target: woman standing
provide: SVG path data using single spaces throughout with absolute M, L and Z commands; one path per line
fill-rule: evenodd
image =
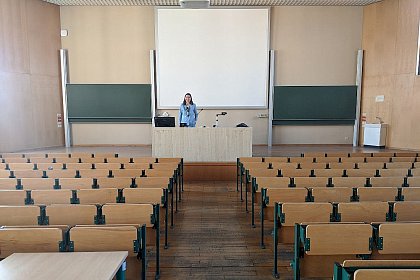
M 198 117 L 196 105 L 193 101 L 190 93 L 186 93 L 184 97 L 183 103 L 181 104 L 179 112 L 179 118 L 180 126 L 182 127 L 186 126 L 187 127 L 194 127 L 196 126 L 196 122 Z

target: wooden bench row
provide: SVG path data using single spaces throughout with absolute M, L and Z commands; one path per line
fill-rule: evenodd
M 90 227 L 95 233 L 91 235 L 92 239 L 101 241 L 103 232 L 106 228 L 111 227 L 110 231 L 121 231 L 116 224 L 130 224 L 141 225 L 144 221 L 149 228 L 154 227 L 156 234 L 156 278 L 159 274 L 159 234 L 160 230 L 159 221 L 159 202 L 165 209 L 164 214 L 165 226 L 165 248 L 167 248 L 168 202 L 168 190 L 172 193 L 171 214 L 171 222 L 173 226 L 173 186 L 177 190 L 182 184 L 182 160 L 170 159 L 138 160 L 117 158 L 107 159 L 85 159 L 85 164 L 81 159 L 76 160 L 70 156 L 60 164 L 54 157 L 51 163 L 49 159 L 43 158 L 25 161 L 40 163 L 24 163 L 21 158 L 16 158 L 18 163 L 7 163 L 3 164 L 10 177 L 21 177 L 12 179 L 8 178 L 0 181 L 0 186 L 13 189 L 9 191 L 0 191 L 0 200 L 5 200 L 9 205 L 17 195 L 21 204 L 22 194 L 25 194 L 24 204 L 35 204 L 66 203 L 61 205 L 20 206 L 22 207 L 0 206 L 0 225 L 6 225 L 2 229 L 9 229 L 13 226 L 18 226 L 20 221 L 21 229 L 29 226 L 52 227 L 62 224 L 70 226 L 78 225 L 70 230 L 81 228 L 86 229 Z M 151 215 L 149 209 L 142 209 L 152 207 L 155 212 L 155 206 L 140 203 L 155 203 L 157 208 L 157 215 Z M 101 202 L 109 204 L 101 205 L 69 205 L 69 203 L 96 203 Z M 68 239 L 68 251 L 72 251 L 73 245 L 70 236 L 63 239 L 63 243 Z M 17 240 L 14 235 L 11 243 L 6 241 L 0 252 Z M 128 244 L 133 244 L 138 247 L 139 240 L 132 239 Z M 145 272 L 146 265 L 144 260 L 142 266 Z M 23 240 L 23 244 L 35 245 Z M 115 250 L 127 250 L 126 246 Z M 41 174 L 41 178 L 31 178 Z M 143 169 L 134 170 L 142 165 Z M 137 255 L 132 255 L 134 261 Z M 71 161 L 68 166 L 65 162 Z M 112 185 L 113 188 L 105 188 Z M 122 185 L 122 188 L 114 188 Z M 83 166 L 88 169 L 79 168 Z M 95 235 L 100 235 L 95 239 Z M 102 251 L 96 249 L 92 251 Z
M 82 157 L 101 158 L 99 157 L 106 158 L 119 157 L 121 156 L 117 153 L 92 153 L 84 152 L 62 153 L 58 153 L 52 152 L 54 153 L 4 153 L 0 154 L 0 158 L 27 158 L 34 157 L 59 158 L 78 157 Z
M 259 158 L 237 158 L 237 191 L 239 182 L 242 182 L 242 178 L 245 174 L 246 170 L 255 168 L 278 169 L 356 169 L 362 169 L 366 168 L 373 169 L 410 168 L 415 168 L 420 166 L 420 162 L 419 164 L 416 157 L 409 161 L 405 158 L 395 159 L 394 161 L 391 157 L 388 161 L 383 161 L 383 158 L 373 158 L 369 160 L 380 160 L 380 162 L 370 161 L 368 162 L 367 158 L 360 159 L 358 158 L 352 158 L 352 162 L 343 162 L 339 157 L 336 162 L 325 160 L 329 158 L 322 158 L 318 160 L 315 158 L 311 161 L 307 160 L 302 162 L 297 158 L 292 161 L 289 157 L 285 162 L 282 158 L 269 158 L 273 161 L 266 161 L 262 162 L 255 159 Z M 247 160 L 249 161 L 242 161 Z
M 97 178 L 62 178 L 58 179 L 48 178 L 25 178 L 21 179 L 11 178 L 0 178 L 0 190 L 40 190 L 63 189 L 75 190 L 82 189 L 118 188 L 120 189 L 125 188 L 150 187 L 150 186 L 154 187 L 167 188 L 172 192 L 173 185 L 177 183 L 173 178 L 163 177 L 138 177 L 134 178 L 128 177 L 116 177 L 112 178 L 104 177 L 99 177 Z
M 106 204 L 104 205 L 61 205 L 35 206 L 0 206 L 0 225 L 7 226 L 49 226 L 66 225 L 71 227 L 77 225 L 97 225 L 120 224 L 144 224 L 149 227 L 153 227 L 159 231 L 161 227 L 156 224 L 161 223 L 164 227 L 164 239 L 165 249 L 168 248 L 168 229 L 167 210 L 165 215 L 160 214 L 158 203 L 155 208 L 152 204 Z M 163 219 L 157 216 L 161 215 Z M 158 234 L 155 238 L 159 238 Z
M 152 227 L 161 230 L 157 223 L 164 225 L 165 239 L 165 248 L 168 248 L 168 236 L 167 215 L 160 214 L 159 208 L 160 204 L 128 204 L 130 203 L 118 204 L 112 203 L 101 205 L 66 205 L 20 206 L 0 206 L 0 226 L 51 226 L 66 225 L 70 227 L 78 225 L 97 225 L 120 224 L 144 224 L 148 227 Z M 156 239 L 160 236 L 156 234 Z
M 410 188 L 370 188 L 362 187 L 360 188 L 279 188 L 263 188 L 259 199 L 261 228 L 261 243 L 263 247 L 264 221 L 268 220 L 272 221 L 274 219 L 272 215 L 276 204 L 289 203 L 294 203 L 302 208 L 302 212 L 317 213 L 310 209 L 321 203 L 331 204 L 335 207 L 334 214 L 331 210 L 330 221 L 341 221 L 340 216 L 340 207 L 333 205 L 349 205 L 349 209 L 358 208 L 369 217 L 370 209 L 380 204 L 387 209 L 387 215 L 389 215 L 389 221 L 402 220 L 407 221 L 414 217 L 420 221 L 420 215 L 416 216 L 417 212 L 407 218 L 407 212 L 401 213 L 401 217 L 397 218 L 396 211 L 401 209 L 400 205 L 394 211 L 394 201 L 399 201 L 397 205 L 404 201 L 403 205 L 411 207 L 416 210 L 420 210 L 420 188 L 408 187 Z M 251 225 L 255 228 L 255 222 L 254 215 L 251 216 Z M 378 219 L 375 221 L 384 221 L 385 215 L 381 215 L 383 219 Z M 364 212 L 364 206 L 368 207 L 368 211 Z M 302 221 L 310 221 L 305 219 Z M 390 203 L 388 208 L 388 202 Z M 343 221 L 349 221 L 344 219 Z
M 23 190 L 0 190 L 0 205 L 16 205 L 14 206 L 30 205 L 71 204 L 94 204 L 117 203 L 166 203 L 168 199 L 168 189 L 156 188 L 126 188 L 122 189 L 110 188 L 101 188 L 101 189 L 57 190 L 31 190 L 27 191 Z
M 370 178 L 358 177 L 297 177 L 293 178 L 279 177 L 253 177 L 250 187 L 247 180 L 245 191 L 245 210 L 248 211 L 248 190 L 251 190 L 251 225 L 255 227 L 255 201 L 259 202 L 262 197 L 261 193 L 261 189 L 265 188 L 270 190 L 278 188 L 281 189 L 297 189 L 301 188 L 304 190 L 295 192 L 287 191 L 283 191 L 283 195 L 290 199 L 299 192 L 299 196 L 303 194 L 307 194 L 307 190 L 311 188 L 313 194 L 315 189 L 321 188 L 315 192 L 319 197 L 324 191 L 324 195 L 330 195 L 330 198 L 341 198 L 338 201 L 352 197 L 357 201 L 357 197 L 362 197 L 371 195 L 371 199 L 381 193 L 385 195 L 397 192 L 398 188 L 407 188 L 420 187 L 420 177 L 374 177 Z M 334 191 L 326 191 L 325 189 L 334 189 Z M 380 189 L 378 191 L 370 190 L 376 188 Z M 352 189 L 352 193 L 349 197 L 350 189 Z M 395 200 L 396 195 L 391 200 Z M 385 188 L 391 188 L 388 190 Z
M 118 169 L 114 170 L 102 169 L 80 169 L 76 170 L 72 169 L 60 170 L 18 170 L 14 171 L 10 170 L 0 170 L 0 178 L 86 178 L 90 178 L 109 177 L 109 178 L 118 177 L 177 177 L 177 170 L 172 168 L 166 169 L 157 168 L 159 169 Z
M 73 170 L 69 169 L 63 170 L 50 170 L 46 171 L 36 170 L 20 170 L 14 171 L 0 170 L 0 189 L 29 189 L 52 188 L 56 189 L 65 188 L 77 189 L 82 188 L 99 188 L 99 186 L 106 187 L 120 188 L 129 187 L 136 187 L 136 184 L 149 184 L 154 181 L 162 179 L 151 179 L 154 178 L 167 177 L 168 181 L 162 183 L 162 187 L 168 186 L 169 181 L 173 179 L 173 184 L 175 185 L 177 198 L 181 199 L 181 191 L 183 191 L 183 174 L 180 168 L 170 165 L 165 168 L 158 168 L 142 170 L 130 169 L 119 169 L 115 170 L 97 169 L 89 169 Z M 53 182 L 46 181 L 49 177 Z M 172 192 L 171 185 L 169 190 Z M 15 183 L 13 179 L 17 180 Z M 98 184 L 98 178 L 100 181 Z
M 362 187 L 358 188 L 263 188 L 258 198 L 258 204 L 263 206 L 272 207 L 275 202 L 349 202 L 382 201 L 420 201 L 420 188 L 413 187 L 403 188 L 392 187 L 378 188 L 371 188 Z
M 121 177 L 119 178 L 70 178 L 56 179 L 44 178 L 8 179 L 0 179 L 0 205 L 22 205 L 24 199 L 24 204 L 29 204 L 34 203 L 38 204 L 71 203 L 97 203 L 101 204 L 108 203 L 122 202 L 126 194 L 129 196 L 127 201 L 136 201 L 133 203 L 142 203 L 150 195 L 148 189 L 157 189 L 161 191 L 166 188 L 171 195 L 170 201 L 171 213 L 171 225 L 173 225 L 173 213 L 178 211 L 178 201 L 181 201 L 181 182 L 172 178 L 162 177 L 153 177 L 129 178 Z M 151 201 L 150 203 L 160 203 L 160 199 Z M 98 192 L 91 192 L 96 190 Z
M 181 200 L 181 189 L 182 181 L 179 176 L 175 178 L 159 177 L 138 177 L 134 178 L 128 177 L 115 177 L 111 178 L 107 177 L 97 178 L 63 178 L 59 179 L 45 178 L 25 178 L 21 179 L 11 178 L 0 178 L 0 190 L 40 190 L 63 189 L 75 190 L 84 189 L 115 188 L 119 189 L 128 188 L 135 188 L 140 187 L 145 188 L 149 187 L 160 188 L 168 188 L 172 194 L 174 187 L 177 199 Z
M 14 253 L 33 253 L 56 252 L 89 252 L 128 251 L 127 266 L 127 275 L 133 275 L 137 278 L 146 279 L 147 263 L 146 239 L 149 244 L 149 236 L 147 233 L 147 225 L 133 225 L 77 226 L 70 228 L 68 226 L 50 227 L 4 227 L 0 228 L 0 258 L 4 258 Z M 159 278 L 160 272 L 159 239 L 156 239 L 156 267 L 155 278 Z M 141 264 L 138 263 L 138 259 L 141 259 Z
M 272 169 L 255 168 L 247 170 L 247 175 L 251 177 L 395 177 L 399 176 L 406 177 L 411 177 L 420 176 L 420 168 L 414 169 L 401 168 L 389 169 L 276 169 Z
M 392 260 L 399 259 L 403 260 L 418 259 L 420 256 L 420 223 L 378 223 L 374 224 L 354 223 L 317 223 L 305 223 L 294 225 L 294 256 L 291 264 L 293 268 L 294 279 L 299 279 L 302 277 L 332 277 L 335 263 L 350 260 L 364 259 L 381 260 L 385 259 Z M 274 275 L 278 277 L 277 262 L 277 248 L 275 248 Z M 279 243 L 274 235 L 274 244 Z
M 86 169 L 106 169 L 110 170 L 119 169 L 160 169 L 158 168 L 171 169 L 169 168 L 177 169 L 179 168 L 179 164 L 175 162 L 171 163 L 167 163 L 0 163 L 0 170 L 14 170 L 12 171 L 21 170 L 64 170 L 71 169 L 75 170 Z
M 401 222 L 420 221 L 420 201 L 402 202 L 383 202 L 375 201 L 373 202 L 357 202 L 347 203 L 349 202 L 331 203 L 324 202 L 316 203 L 280 203 L 276 202 L 273 207 L 262 212 L 261 216 L 262 228 L 265 220 L 274 221 L 277 225 L 280 238 L 279 243 L 291 243 L 293 239 L 293 234 L 290 230 L 296 223 L 309 222 L 364 222 L 368 223 L 377 222 Z M 261 241 L 261 246 L 264 246 L 264 230 L 262 230 Z
M 319 159 L 326 158 L 330 158 L 334 159 L 341 158 L 343 159 L 348 158 L 411 158 L 420 157 L 420 152 L 388 152 L 366 153 L 360 152 L 352 153 L 340 152 L 332 153 L 316 152 L 314 153 L 302 153 L 298 156 L 289 156 L 267 157 L 242 157 L 238 158 L 238 161 L 243 162 L 258 162 L 281 161 L 286 162 L 292 160 L 296 160 L 300 158 L 304 160 L 311 160 L 314 158 Z
M 269 163 L 275 164 L 284 163 L 347 163 L 370 163 L 377 162 L 382 163 L 405 162 L 416 162 L 420 161 L 419 155 L 414 157 L 281 157 L 259 158 L 237 158 L 237 165 L 242 165 L 262 163 L 268 164 Z
M 419 156 L 418 152 L 361 152 L 306 152 L 299 155 L 301 157 L 393 157 L 412 157 Z M 92 153 L 82 152 L 62 153 L 58 153 L 52 152 L 54 153 L 4 153 L 0 154 L 0 158 L 5 158 L 28 157 L 122 157 L 117 153 Z
M 242 194 L 243 182 L 249 181 L 252 176 L 259 176 L 250 174 L 257 172 L 261 173 L 265 172 L 270 176 L 275 176 L 279 175 L 286 176 L 285 173 L 291 173 L 296 172 L 298 175 L 305 174 L 311 175 L 311 170 L 317 170 L 319 174 L 325 173 L 334 174 L 337 176 L 343 176 L 343 170 L 347 170 L 347 172 L 353 172 L 349 170 L 355 170 L 354 172 L 359 172 L 363 173 L 365 171 L 357 171 L 357 170 L 370 169 L 374 170 L 391 169 L 413 169 L 420 168 L 420 162 L 412 163 L 406 162 L 384 163 L 330 163 L 274 163 L 276 164 L 270 163 L 258 163 L 252 162 L 247 164 L 247 166 L 237 166 L 237 192 L 241 187 L 241 200 L 242 198 Z M 266 172 L 262 170 L 266 168 Z M 388 172 L 392 174 L 392 171 Z M 325 171 L 321 170 L 325 169 Z
M 264 231 L 264 220 L 268 219 L 273 220 L 272 214 L 276 203 L 298 203 L 309 202 L 308 205 L 315 203 L 348 203 L 352 205 L 351 207 L 359 207 L 365 203 L 372 206 L 375 203 L 386 203 L 390 202 L 393 208 L 393 201 L 403 201 L 417 209 L 417 204 L 420 200 L 420 188 L 408 187 L 410 188 L 370 188 L 362 187 L 360 188 L 294 188 L 288 188 L 284 189 L 278 188 L 263 188 L 259 200 L 262 235 Z M 395 220 L 394 214 L 393 210 L 389 210 L 390 219 Z M 251 218 L 251 225 L 255 228 L 255 220 L 253 215 Z M 313 206 L 305 206 L 302 203 L 302 207 L 315 207 Z M 405 219 L 405 216 L 400 219 Z M 420 215 L 418 219 L 420 222 Z
M 403 152 L 309 152 L 301 153 L 301 157 L 323 157 L 321 156 L 328 157 L 363 157 L 361 156 L 368 157 L 392 157 L 390 156 L 399 157 L 407 157 L 420 156 L 420 153 L 416 151 L 405 151 Z
M 420 187 L 420 177 L 410 177 L 401 176 L 397 177 L 290 177 L 292 178 L 284 177 L 256 177 L 252 178 L 252 190 L 259 193 L 259 189 L 263 187 L 280 188 L 300 188 L 308 187 L 313 188 L 336 187 L 410 187 L 408 186 L 416 187 Z
M 67 225 L 71 227 L 77 225 L 123 224 L 145 224 L 150 227 L 155 224 L 157 208 L 154 208 L 152 204 L 126 203 L 111 203 L 109 204 L 103 204 L 71 205 L 59 204 L 36 206 L 0 206 L 0 226 L 20 226 Z
M 416 279 L 420 279 L 420 260 L 347 260 L 343 262 L 334 264 L 334 271 L 333 280 L 348 280 L 352 279 L 357 280 L 379 280 L 390 279 L 395 280 Z
M 340 222 L 364 222 L 368 223 L 377 222 L 403 222 L 420 221 L 420 201 L 410 202 L 384 202 L 374 201 L 376 202 L 328 203 L 324 202 L 318 203 L 274 203 L 274 206 L 266 209 L 262 208 L 261 217 L 261 224 L 260 247 L 265 248 L 265 238 L 267 234 L 264 227 L 265 221 L 274 221 L 274 234 L 277 235 L 276 240 L 280 243 L 289 244 L 293 242 L 294 235 L 293 228 L 295 224 L 306 222 L 317 223 Z
M 397 168 L 412 169 L 420 167 L 420 162 L 399 162 L 385 163 L 377 162 L 363 163 L 365 162 L 357 163 L 258 163 L 252 162 L 243 165 L 244 172 L 250 169 L 288 169 L 305 169 L 309 170 L 314 169 L 393 169 Z
M 111 157 L 107 158 L 78 157 L 13 157 L 8 158 L 0 158 L 0 163 L 6 164 L 17 163 L 31 163 L 35 164 L 46 163 L 64 163 L 68 164 L 73 163 L 117 163 L 121 164 L 122 163 L 126 164 L 133 163 L 151 163 L 155 164 L 160 163 L 172 163 L 174 162 L 182 164 L 183 160 L 182 158 L 162 158 L 140 157 Z
M 16 207 L 22 207 L 30 205 L 38 205 L 45 206 L 58 204 L 71 206 L 72 205 L 99 205 L 117 203 L 122 205 L 127 204 L 160 204 L 164 209 L 164 213 L 165 228 L 167 228 L 169 213 L 169 204 L 171 215 L 171 228 L 174 224 L 174 216 L 173 197 L 169 201 L 168 189 L 154 188 L 127 188 L 125 189 L 106 188 L 102 189 L 97 189 L 65 190 L 35 190 L 31 191 L 15 190 L 10 191 L 6 190 L 0 191 L 0 209 L 21 209 Z M 14 212 L 10 212 L 11 217 L 5 217 L 15 220 L 19 220 L 19 216 Z M 3 225 L 0 221 L 0 225 Z

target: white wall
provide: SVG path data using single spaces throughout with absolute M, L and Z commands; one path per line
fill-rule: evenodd
M 275 85 L 355 85 L 357 50 L 361 48 L 363 7 L 274 7 L 272 11 L 271 32 L 272 36 L 271 47 L 276 51 L 275 72 Z M 273 144 L 351 144 L 353 136 L 353 126 L 343 125 L 345 126 L 274 126 L 273 131 Z
M 151 124 L 121 124 L 103 123 L 99 124 L 79 123 L 77 124 L 72 124 L 71 127 L 72 139 L 73 145 L 149 145 L 151 144 Z
M 123 7 L 100 6 L 96 7 L 78 6 L 61 6 L 61 27 L 68 30 L 70 36 L 62 37 L 62 47 L 68 49 L 69 57 L 69 67 L 70 83 L 79 84 L 151 84 L 149 56 L 150 50 L 154 48 L 154 8 L 137 6 Z M 93 145 L 97 144 L 110 145 L 134 145 L 151 144 L 151 124 L 117 124 L 113 123 L 101 124 L 96 123 L 92 124 L 78 123 L 72 125 L 72 145 Z
M 276 67 L 275 85 L 355 85 L 357 51 L 361 46 L 361 38 L 363 7 L 288 7 L 280 6 L 271 8 L 271 48 L 276 51 L 275 69 Z M 150 83 L 149 49 L 155 49 L 154 26 L 154 9 L 150 7 L 63 7 L 61 9 L 61 27 L 69 30 L 69 36 L 62 39 L 63 48 L 69 48 L 70 79 L 71 83 Z M 353 137 L 349 126 L 337 127 L 284 127 L 274 126 L 274 144 L 301 143 L 305 138 L 309 143 L 342 143 L 344 137 Z M 267 110 L 228 110 L 228 116 L 220 116 L 220 125 L 226 126 L 244 122 L 253 127 L 253 144 L 267 144 L 268 120 L 255 117 L 259 113 L 267 113 Z M 199 123 L 213 124 L 216 111 L 205 111 L 200 114 Z M 116 138 L 109 138 L 117 144 L 132 142 L 126 135 L 120 135 Z M 142 138 L 131 144 L 146 144 L 151 142 L 151 138 Z M 88 134 L 89 141 L 83 140 L 79 143 L 95 142 L 88 130 L 79 130 Z M 112 125 L 103 129 L 118 129 Z M 103 139 L 99 138 L 95 141 L 99 143 Z M 183 97 L 182 94 L 179 98 L 181 103 Z

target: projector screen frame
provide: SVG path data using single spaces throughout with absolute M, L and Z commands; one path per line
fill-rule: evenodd
M 220 7 L 212 6 L 207 9 L 220 10 L 227 10 L 225 9 L 234 10 L 236 9 L 241 10 L 247 9 L 256 10 L 267 10 L 267 36 L 266 53 L 265 53 L 267 64 L 265 68 L 266 73 L 265 82 L 264 105 L 260 106 L 211 106 L 198 104 L 200 109 L 213 109 L 220 110 L 218 109 L 237 110 L 254 110 L 269 109 L 270 78 L 273 73 L 271 73 L 270 61 L 269 56 L 270 56 L 271 34 L 271 8 L 267 6 L 262 6 L 254 7 L 256 6 L 227 7 Z M 154 74 L 154 85 L 152 85 L 155 91 L 155 105 L 157 110 L 168 110 L 179 109 L 179 105 L 175 106 L 164 106 L 160 105 L 159 72 L 159 65 L 158 61 L 159 57 L 158 52 L 159 48 L 158 25 L 158 10 L 163 9 L 185 10 L 186 9 L 176 6 L 155 6 L 154 10 L 155 18 L 155 47 Z M 179 104 L 181 104 L 183 95 L 180 98 Z M 195 92 L 191 91 L 193 98 Z

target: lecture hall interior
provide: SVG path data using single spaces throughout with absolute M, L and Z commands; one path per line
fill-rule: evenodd
M 52 279 L 115 280 L 150 279 L 352 279 L 357 280 L 420 279 L 420 0 L 0 0 L 0 280 Z

